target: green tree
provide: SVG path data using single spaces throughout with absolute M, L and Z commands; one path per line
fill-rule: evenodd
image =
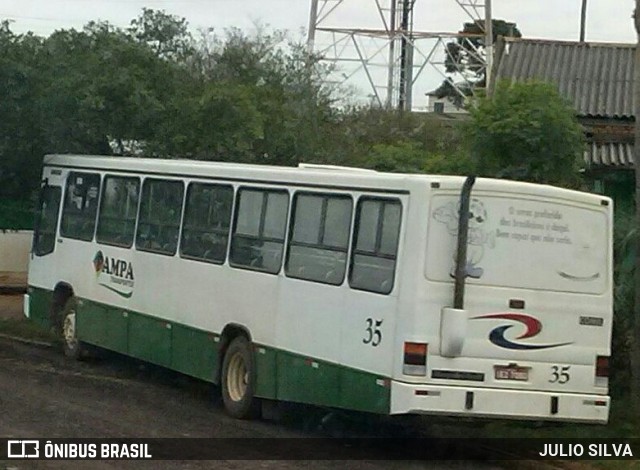
M 301 45 L 291 41 L 281 32 L 269 32 L 259 27 L 254 34 L 247 34 L 237 29 L 228 30 L 223 38 L 206 31 L 196 44 L 196 50 L 190 62 L 192 74 L 200 80 L 200 93 L 206 102 L 214 89 L 217 97 L 237 93 L 241 99 L 233 106 L 209 107 L 210 114 L 195 113 L 198 119 L 218 120 L 220 113 L 233 111 L 233 118 L 219 129 L 226 135 L 216 134 L 222 142 L 242 142 L 240 152 L 245 155 L 243 161 L 251 160 L 262 163 L 294 165 L 301 161 L 321 161 L 329 146 L 324 136 L 327 129 L 333 125 L 332 90 L 324 81 L 324 69 L 309 65 L 309 58 Z M 219 159 L 220 155 L 207 143 L 203 142 L 201 158 Z M 193 127 L 206 126 L 206 123 L 194 123 Z M 195 138 L 210 140 L 205 134 Z M 250 96 L 250 102 L 244 101 L 243 96 Z M 222 92 L 223 87 L 230 88 L 229 92 Z
M 34 97 L 38 96 L 40 87 L 40 75 L 36 58 L 42 46 L 42 40 L 30 34 L 16 35 L 10 31 L 9 22 L 0 22 L 0 48 L 2 52 L 0 59 L 0 89 L 4 90 L 0 104 L 0 201 L 29 199 L 33 187 L 37 185 L 39 169 L 44 143 L 40 130 L 41 126 L 41 107 Z
M 472 118 L 467 127 L 472 149 L 477 159 L 479 174 L 496 177 L 573 187 L 580 186 L 579 166 L 583 153 L 583 132 L 575 117 L 573 109 L 560 95 L 554 85 L 538 82 L 514 83 L 504 81 L 499 83 L 493 96 L 479 98 L 470 110 Z
M 429 153 L 420 143 L 413 141 L 404 141 L 393 144 L 377 144 L 373 146 L 366 160 L 366 166 L 379 171 L 407 173 L 417 173 L 462 175 L 469 174 L 473 168 L 473 164 L 468 154 L 450 155 L 445 155 L 441 153 Z
M 155 10 L 147 8 L 143 8 L 142 14 L 137 18 L 131 21 L 130 26 L 127 31 L 135 40 L 150 47 L 153 52 L 159 57 L 170 60 L 179 61 L 185 60 L 193 54 L 193 39 L 188 30 L 188 24 L 186 19 L 174 15 L 168 14 L 163 10 Z
M 170 120 L 175 95 L 188 79 L 186 71 L 173 62 L 158 57 L 149 45 L 139 42 L 124 31 L 105 23 L 89 23 L 83 31 L 67 30 L 57 31 L 44 41 L 43 54 L 37 59 L 42 73 L 42 92 L 34 99 L 40 99 L 45 117 L 43 128 L 49 146 L 47 152 L 108 153 L 129 154 L 126 142 L 133 142 L 143 148 L 148 147 L 160 153 L 169 130 L 165 123 Z

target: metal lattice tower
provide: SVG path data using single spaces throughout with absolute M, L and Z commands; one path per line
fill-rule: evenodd
M 413 89 L 425 70 L 431 68 L 445 80 L 449 81 L 457 92 L 464 96 L 464 88 L 470 89 L 469 78 L 461 74 L 453 79 L 445 72 L 446 46 L 447 42 L 460 38 L 475 57 L 485 68 L 489 84 L 492 57 L 491 0 L 420 0 L 420 2 L 455 2 L 469 19 L 483 26 L 486 46 L 484 51 L 477 49 L 469 39 L 478 37 L 457 32 L 439 32 L 414 30 L 414 13 L 417 0 L 311 0 L 308 40 L 309 51 L 320 55 L 324 61 L 335 65 L 336 72 L 331 79 L 339 83 L 351 82 L 356 77 L 369 85 L 371 98 L 377 105 L 412 110 Z M 349 7 L 353 8 L 356 2 L 360 5 L 367 3 L 366 8 L 377 17 L 376 27 L 356 27 L 344 24 L 342 18 L 350 16 L 347 11 Z

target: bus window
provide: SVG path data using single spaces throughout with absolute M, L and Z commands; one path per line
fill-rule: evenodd
M 352 205 L 351 198 L 343 196 L 333 196 L 308 193 L 298 193 L 295 197 L 291 233 L 285 270 L 287 276 L 296 278 L 337 285 L 343 282 L 346 269 L 347 252 L 351 221 Z
M 358 204 L 356 218 L 356 233 L 351 261 L 350 284 L 352 288 L 385 294 L 390 293 L 393 287 L 397 249 L 401 218 L 401 206 L 399 200 L 372 198 L 361 198 Z
M 56 233 L 61 195 L 62 192 L 60 186 L 51 186 L 47 185 L 42 188 L 41 200 L 40 205 L 37 224 L 36 225 L 34 245 L 34 254 L 38 256 L 42 256 L 53 252 L 55 244 Z
M 139 179 L 134 177 L 127 177 L 105 176 L 96 235 L 96 239 L 99 243 L 127 247 L 132 247 L 134 237 L 136 216 L 138 207 L 140 183 Z
M 282 256 L 285 234 L 289 199 L 286 191 L 255 189 L 239 189 L 237 199 L 237 207 L 230 256 L 231 265 L 275 274 L 279 272 L 282 261 Z
M 100 185 L 100 175 L 87 173 L 71 172 L 68 176 L 60 232 L 63 237 L 87 241 L 92 240 L 94 233 Z
M 146 178 L 143 184 L 142 195 L 136 241 L 136 248 L 140 250 L 163 254 L 172 255 L 176 254 L 182 208 L 184 188 L 182 182 Z
M 183 225 L 181 245 L 181 257 L 195 259 L 220 264 L 225 262 L 233 201 L 233 187 L 213 184 L 193 183 L 189 185 Z

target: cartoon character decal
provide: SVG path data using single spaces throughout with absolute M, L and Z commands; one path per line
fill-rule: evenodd
M 469 213 L 469 224 L 467 254 L 466 273 L 468 277 L 478 279 L 482 277 L 484 270 L 479 265 L 484 255 L 485 247 L 494 248 L 495 244 L 495 236 L 493 232 L 487 229 L 487 223 L 488 215 L 483 203 L 478 199 L 472 198 L 470 202 Z M 455 239 L 458 234 L 459 210 L 459 205 L 452 201 L 446 204 L 437 208 L 433 212 L 433 218 L 437 221 L 445 225 L 449 234 Z M 453 258 L 454 262 L 451 275 L 455 276 L 455 252 Z

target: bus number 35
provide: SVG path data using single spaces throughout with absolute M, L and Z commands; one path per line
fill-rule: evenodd
M 570 380 L 570 376 L 569 372 L 570 366 L 561 366 L 555 365 L 551 367 L 551 376 L 548 382 L 553 383 L 557 383 L 562 384 L 566 383 Z
M 382 338 L 382 333 L 380 328 L 384 320 L 375 320 L 371 318 L 367 318 L 366 321 L 367 325 L 366 330 L 366 336 L 362 340 L 364 344 L 370 344 L 374 347 L 378 346 L 381 342 Z

